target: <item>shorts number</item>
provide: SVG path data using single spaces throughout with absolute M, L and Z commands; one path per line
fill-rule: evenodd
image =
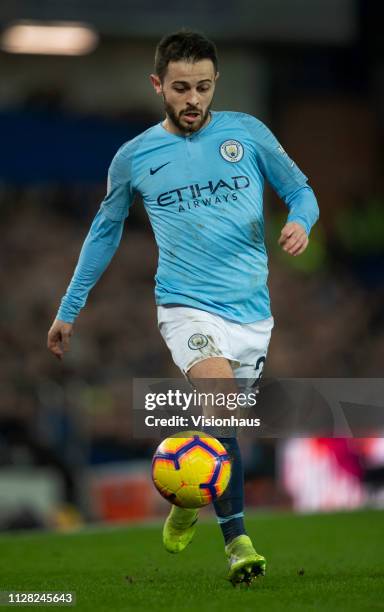
M 259 383 L 262 376 L 264 366 L 266 359 L 265 355 L 258 358 L 258 359 L 255 366 L 255 371 L 257 372 L 257 376 L 253 384 L 252 383 L 252 388 L 257 387 Z

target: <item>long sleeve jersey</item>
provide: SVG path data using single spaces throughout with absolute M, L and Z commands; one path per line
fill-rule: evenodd
M 248 323 L 267 318 L 271 314 L 267 279 L 268 275 L 267 254 L 264 239 L 263 193 L 266 179 L 289 208 L 288 220 L 300 223 L 308 234 L 318 217 L 317 201 L 306 177 L 290 158 L 271 132 L 262 122 L 250 115 L 234 112 L 212 112 L 210 122 L 198 131 L 189 135 L 178 135 L 169 132 L 159 123 L 123 145 L 116 154 L 109 169 L 107 193 L 98 211 L 83 245 L 75 272 L 60 305 L 56 318 L 68 322 L 73 322 L 86 302 L 89 292 L 107 267 L 120 243 L 124 223 L 136 194 L 140 194 L 150 220 L 159 251 L 158 267 L 155 279 L 155 296 L 157 305 L 176 304 L 198 308 L 240 323 Z

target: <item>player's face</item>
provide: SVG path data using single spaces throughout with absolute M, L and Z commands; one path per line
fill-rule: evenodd
M 165 127 L 172 132 L 184 134 L 199 131 L 209 120 L 209 112 L 215 88 L 215 82 L 218 76 L 215 72 L 212 60 L 206 59 L 194 63 L 185 61 L 169 62 L 166 74 L 162 82 L 156 75 L 151 75 L 151 79 L 157 93 L 163 97 L 166 114 Z

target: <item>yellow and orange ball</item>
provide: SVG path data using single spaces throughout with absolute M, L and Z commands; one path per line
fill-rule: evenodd
M 155 452 L 152 461 L 152 479 L 160 494 L 171 503 L 181 507 L 190 508 L 196 508 L 204 506 L 219 498 L 224 492 L 228 484 L 231 473 L 231 461 L 225 448 L 217 439 L 203 432 L 183 432 L 163 440 Z

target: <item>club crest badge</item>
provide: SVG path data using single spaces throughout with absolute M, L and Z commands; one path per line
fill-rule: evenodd
M 191 336 L 188 341 L 188 345 L 190 349 L 195 350 L 203 348 L 208 344 L 208 340 L 207 336 L 204 335 L 199 333 L 196 333 Z
M 227 161 L 234 163 L 239 161 L 243 158 L 244 150 L 243 145 L 239 141 L 235 140 L 227 140 L 222 143 L 220 147 L 220 152 L 222 157 Z

